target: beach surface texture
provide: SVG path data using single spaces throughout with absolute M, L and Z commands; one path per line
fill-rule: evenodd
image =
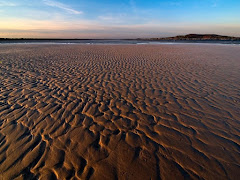
M 82 45 L 74 44 L 70 45 L 48 44 L 8 44 L 0 46 L 0 179 L 8 180 L 13 179 L 128 179 L 141 180 L 162 179 L 239 179 L 240 175 L 240 46 L 228 45 L 199 45 L 195 44 L 147 45 Z

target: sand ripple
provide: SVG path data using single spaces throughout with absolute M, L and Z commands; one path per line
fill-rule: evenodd
M 0 50 L 0 114 L 0 179 L 96 179 L 161 179 L 237 179 L 240 175 L 240 56 L 239 47 L 206 45 L 93 45 L 1 45 Z

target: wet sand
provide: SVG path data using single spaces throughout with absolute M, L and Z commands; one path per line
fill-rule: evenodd
M 99 45 L 48 45 L 0 45 L 0 175 L 0 179 L 143 179 L 239 179 L 240 173 L 240 47 L 229 45 Z

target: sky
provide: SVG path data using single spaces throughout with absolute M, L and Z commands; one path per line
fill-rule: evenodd
M 179 35 L 183 35 L 191 33 L 205 33 L 235 36 L 240 36 L 240 0 L 0 0 L 0 38 L 92 38 L 136 38 L 163 37 Z

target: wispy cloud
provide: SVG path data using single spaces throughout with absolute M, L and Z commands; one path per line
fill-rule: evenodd
M 119 24 L 126 23 L 128 21 L 132 21 L 130 17 L 129 19 L 128 15 L 127 17 L 126 14 L 108 14 L 106 15 L 102 15 L 98 16 L 98 18 L 102 23 L 115 24 Z
M 97 17 L 101 20 L 110 21 L 116 20 L 116 18 L 112 16 L 99 16 Z
M 80 14 L 84 13 L 82 11 L 78 11 L 70 7 L 65 4 L 55 1 L 49 0 L 43 0 L 44 4 L 48 6 L 55 7 L 63 10 L 71 14 Z
M 9 6 L 17 6 L 17 4 L 11 2 L 5 1 L 0 1 L 0 7 Z

